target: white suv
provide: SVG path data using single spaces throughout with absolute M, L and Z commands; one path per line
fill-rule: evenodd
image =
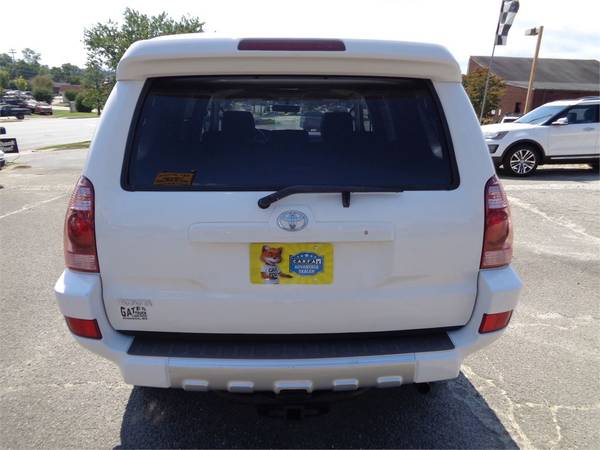
M 514 176 L 528 176 L 534 173 L 538 165 L 547 164 L 588 163 L 597 168 L 600 160 L 600 148 L 599 97 L 590 97 L 577 100 L 568 100 L 551 102 L 537 108 L 513 122 L 481 126 L 492 158 L 497 167 L 501 166 Z
M 128 384 L 237 392 L 347 390 L 456 378 L 463 358 L 500 337 L 516 305 L 521 283 L 511 266 L 512 230 L 506 196 L 496 176 L 476 118 L 463 89 L 458 64 L 443 47 L 399 42 L 314 39 L 232 39 L 182 35 L 137 42 L 126 52 L 117 69 L 117 81 L 101 119 L 82 175 L 71 198 L 65 221 L 65 258 L 67 267 L 55 286 L 59 307 L 76 339 L 85 347 L 117 363 Z M 301 114 L 316 110 L 322 115 L 318 130 L 303 130 Z

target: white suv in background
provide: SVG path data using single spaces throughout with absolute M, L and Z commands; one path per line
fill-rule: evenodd
M 67 268 L 54 286 L 59 306 L 72 333 L 83 346 L 117 363 L 128 384 L 240 393 L 332 390 L 344 391 L 450 379 L 458 376 L 463 358 L 497 339 L 510 321 L 522 284 L 512 267 L 512 226 L 506 197 L 487 152 L 474 112 L 462 87 L 459 66 L 447 50 L 439 46 L 387 41 L 316 39 L 233 39 L 194 34 L 164 37 L 134 43 L 117 66 L 117 82 L 104 109 L 84 170 L 70 201 L 65 222 L 64 251 Z M 302 125 L 306 111 L 319 111 L 320 123 L 309 132 Z
M 588 163 L 598 168 L 600 153 L 599 97 L 590 97 L 577 100 L 567 100 L 548 103 L 537 108 L 513 122 L 489 125 L 485 125 L 481 127 L 492 158 L 497 167 L 501 166 L 514 176 L 528 176 L 534 173 L 538 165 L 549 164 Z

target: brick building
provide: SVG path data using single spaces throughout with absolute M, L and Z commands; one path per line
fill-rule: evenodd
M 531 109 L 554 100 L 580 98 L 580 97 L 600 95 L 600 60 L 548 59 L 539 58 L 534 85 L 533 101 Z M 499 119 L 508 114 L 523 114 L 526 100 L 528 82 L 531 70 L 532 58 L 505 57 L 495 57 L 491 71 L 505 81 L 506 90 L 496 115 Z M 468 74 L 479 68 L 487 68 L 491 57 L 483 56 L 471 56 L 468 65 Z

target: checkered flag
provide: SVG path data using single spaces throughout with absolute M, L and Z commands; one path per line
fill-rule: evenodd
M 498 24 L 496 34 L 496 45 L 506 45 L 507 41 L 507 36 L 510 28 L 519 9 L 519 0 L 503 0 Z

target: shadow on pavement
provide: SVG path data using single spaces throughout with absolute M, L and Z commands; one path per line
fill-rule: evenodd
M 586 165 L 566 166 L 559 166 L 547 165 L 539 167 L 535 173 L 529 177 L 520 178 L 512 176 L 505 169 L 498 169 L 498 173 L 502 179 L 506 179 L 528 181 L 574 181 L 583 183 L 597 181 L 600 177 L 599 171 Z
M 373 390 L 351 400 L 334 403 L 331 410 L 327 415 L 296 421 L 289 421 L 259 416 L 253 406 L 234 402 L 213 393 L 193 393 L 176 390 L 168 390 L 134 387 L 128 402 L 121 427 L 121 445 L 116 448 L 440 448 L 518 448 L 495 414 L 469 381 L 461 374 L 459 378 L 450 382 L 438 384 L 428 395 L 419 394 L 411 385 L 397 389 Z

